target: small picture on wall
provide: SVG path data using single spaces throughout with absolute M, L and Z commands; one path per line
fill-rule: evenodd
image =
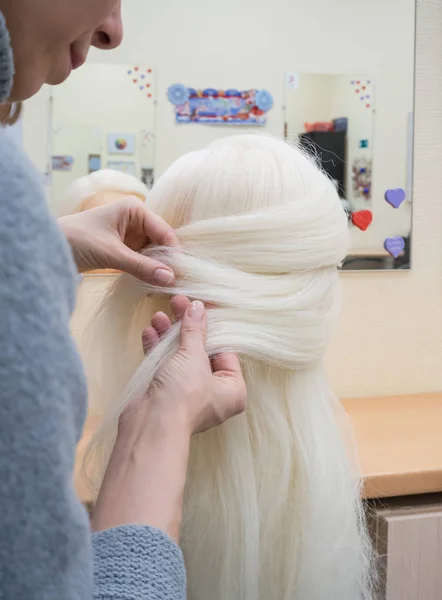
M 52 170 L 54 171 L 71 172 L 74 162 L 74 158 L 71 156 L 52 156 Z
M 132 176 L 136 177 L 136 167 L 135 162 L 130 161 L 109 161 L 107 164 L 107 168 L 113 170 L 119 171 Z
M 152 188 L 154 184 L 154 169 L 150 168 L 142 168 L 142 174 L 141 179 L 148 189 Z
M 135 152 L 136 137 L 135 134 L 108 134 L 108 154 L 134 154 Z
M 93 173 L 100 170 L 101 168 L 101 156 L 96 154 L 90 154 L 88 158 L 88 162 L 89 174 Z

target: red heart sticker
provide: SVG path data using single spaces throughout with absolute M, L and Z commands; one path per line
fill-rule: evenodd
M 366 107 L 369 108 L 370 108 L 371 105 L 370 104 L 366 104 Z
M 138 79 L 133 79 L 133 82 L 134 84 L 138 82 Z
M 357 82 L 356 80 L 357 85 L 361 84 L 360 83 L 359 79 Z
M 363 210 L 356 212 L 352 213 L 351 218 L 352 223 L 362 231 L 366 231 L 373 219 L 371 211 L 367 210 Z
M 360 91 L 361 90 L 357 89 L 355 91 L 358 95 Z
M 134 71 L 138 71 L 139 69 L 140 68 L 136 67 L 135 66 Z
M 151 98 L 153 96 L 150 94 L 148 94 L 148 98 Z
M 146 84 L 146 88 L 150 88 L 151 86 L 151 84 Z
M 148 69 L 147 72 L 150 73 L 152 72 L 152 69 Z
M 362 90 L 365 90 L 366 88 L 366 86 L 362 86 Z

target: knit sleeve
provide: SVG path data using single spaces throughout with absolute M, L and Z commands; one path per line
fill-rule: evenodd
M 126 526 L 93 534 L 94 568 L 94 600 L 186 600 L 186 578 L 183 558 L 180 549 L 165 533 L 149 527 L 139 526 Z

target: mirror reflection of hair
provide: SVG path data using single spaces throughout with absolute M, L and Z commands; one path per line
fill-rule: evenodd
M 177 229 L 181 249 L 150 247 L 145 252 L 169 264 L 178 275 L 173 289 L 157 289 L 125 275 L 118 280 L 89 326 L 86 363 L 101 386 L 103 423 L 91 447 L 84 466 L 97 492 L 115 439 L 118 416 L 127 402 L 147 389 L 157 368 L 178 348 L 179 323 L 145 359 L 139 347 L 140 332 L 157 309 L 169 313 L 169 296 L 181 293 L 215 306 L 208 311 L 207 352 L 235 351 L 240 357 L 248 389 L 247 413 L 193 439 L 188 474 L 181 542 L 188 574 L 188 598 L 196 600 L 372 600 L 372 550 L 365 527 L 353 438 L 343 409 L 328 390 L 321 362 L 340 309 L 338 268 L 348 249 L 347 219 L 332 182 L 299 150 L 267 136 L 232 136 L 178 159 L 152 188 L 148 204 Z

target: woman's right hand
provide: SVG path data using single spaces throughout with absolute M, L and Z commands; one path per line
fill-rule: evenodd
M 246 402 L 246 387 L 241 371 L 239 360 L 235 354 L 225 353 L 209 359 L 204 349 L 207 327 L 206 309 L 201 302 L 190 302 L 185 296 L 175 296 L 170 303 L 176 319 L 182 319 L 179 351 L 159 369 L 144 397 L 128 406 L 120 418 L 120 427 L 132 427 L 137 423 L 142 423 L 144 417 L 150 419 L 160 418 L 162 422 L 167 424 L 168 419 L 179 420 L 188 429 L 190 434 L 200 433 L 220 424 L 245 410 Z M 147 354 L 153 349 L 160 339 L 171 327 L 170 319 L 163 313 L 157 313 L 152 320 L 152 325 L 145 330 L 142 337 L 144 350 Z
M 210 360 L 205 351 L 204 345 L 207 325 L 205 307 L 198 303 L 191 304 L 187 298 L 178 296 L 171 301 L 175 316 L 182 319 L 180 349 L 159 370 L 143 398 L 130 404 L 120 416 L 118 434 L 92 517 L 92 529 L 98 531 L 124 525 L 149 525 L 165 532 L 178 542 L 191 435 L 211 428 L 244 411 L 246 403 L 246 388 L 237 357 L 233 354 L 222 354 Z M 157 313 L 143 336 L 145 350 L 149 351 L 172 325 L 164 313 Z

